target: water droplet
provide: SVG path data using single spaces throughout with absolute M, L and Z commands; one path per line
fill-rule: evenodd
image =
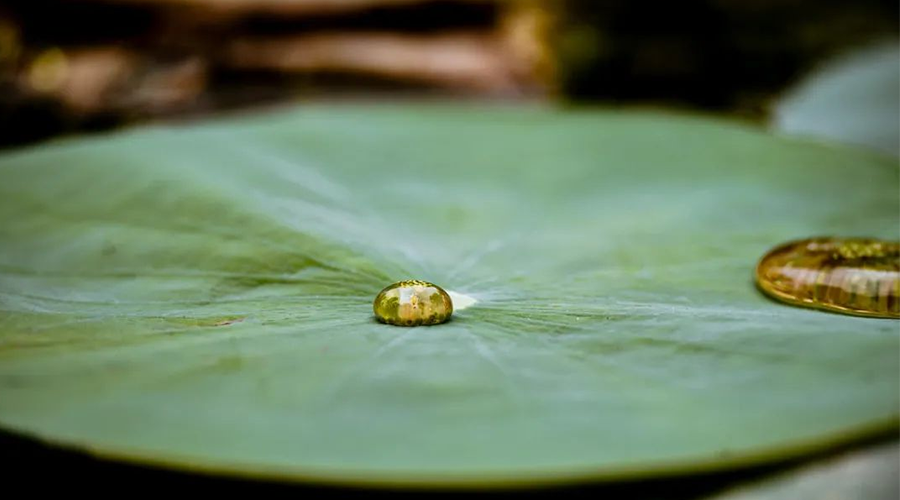
M 900 318 L 900 243 L 869 239 L 813 238 L 786 243 L 768 252 L 760 261 L 756 270 L 756 283 L 762 291 L 775 299 L 789 304 L 855 315 L 888 318 Z
M 409 326 L 432 325 L 442 323 L 449 319 L 453 311 L 453 303 L 448 293 L 438 286 L 428 282 L 417 280 L 408 280 L 395 283 L 383 289 L 377 296 L 373 304 L 374 313 L 377 319 L 384 323 L 400 326 Z

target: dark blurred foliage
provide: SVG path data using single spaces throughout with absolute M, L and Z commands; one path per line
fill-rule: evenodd
M 548 57 L 543 51 L 540 2 L 495 0 L 217 0 L 13 0 L 0 7 L 0 144 L 17 144 L 72 131 L 95 130 L 152 119 L 196 116 L 217 111 L 283 103 L 303 99 L 415 96 L 518 98 L 545 94 L 548 80 L 540 66 Z
M 650 102 L 738 113 L 754 116 L 764 114 L 769 100 L 817 64 L 844 51 L 884 37 L 896 36 L 898 31 L 898 2 L 881 0 L 686 0 L 674 2 L 639 0 L 568 0 L 565 12 L 567 23 L 559 41 L 560 64 L 564 73 L 564 93 L 575 98 L 619 102 Z
M 769 102 L 806 71 L 832 55 L 877 38 L 898 35 L 898 3 L 881 0 L 681 0 L 677 2 L 630 0 L 9 0 L 0 6 L 0 145 L 16 145 L 66 133 L 104 129 L 161 118 L 172 119 L 315 99 L 424 97 L 499 99 L 558 99 L 620 104 L 648 104 L 694 108 L 764 118 Z

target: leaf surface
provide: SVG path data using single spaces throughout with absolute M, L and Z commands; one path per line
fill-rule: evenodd
M 765 299 L 753 286 L 752 268 L 768 249 L 787 240 L 816 235 L 900 237 L 900 194 L 896 161 L 859 151 L 782 139 L 731 122 L 657 113 L 433 105 L 315 107 L 188 126 L 144 128 L 99 138 L 72 140 L 3 154 L 0 163 L 0 423 L 10 429 L 106 455 L 189 468 L 289 479 L 390 484 L 496 484 L 636 477 L 732 467 L 802 453 L 896 425 L 900 395 L 898 322 L 845 316 L 785 306 Z M 406 278 L 424 279 L 477 300 L 444 325 L 404 329 L 376 323 L 370 303 L 385 285 Z

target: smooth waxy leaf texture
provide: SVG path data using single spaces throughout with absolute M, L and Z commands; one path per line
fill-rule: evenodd
M 734 466 L 800 453 L 896 424 L 898 409 L 898 323 L 788 307 L 765 299 L 753 286 L 753 267 L 768 248 L 787 240 L 816 235 L 866 236 L 897 240 L 900 223 L 897 162 L 857 151 L 785 140 L 728 122 L 660 114 L 439 106 L 366 106 L 320 107 L 185 127 L 161 127 L 37 147 L 0 156 L 0 423 L 10 429 L 113 456 L 186 467 L 283 478 L 406 484 L 495 484 L 592 478 L 612 479 Z M 478 301 L 442 325 L 406 329 L 378 323 L 372 316 L 372 299 L 387 284 L 407 278 L 427 280 Z

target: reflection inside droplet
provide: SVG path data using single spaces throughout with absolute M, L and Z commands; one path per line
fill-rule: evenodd
M 789 304 L 863 316 L 900 318 L 900 243 L 873 239 L 814 238 L 786 243 L 768 252 L 760 261 L 756 270 L 756 283 L 762 291 L 771 297 Z
M 432 325 L 442 323 L 449 319 L 453 311 L 453 303 L 451 297 L 440 287 L 428 282 L 417 280 L 407 280 L 395 283 L 383 289 L 376 297 L 373 306 L 375 316 L 381 322 L 398 326 L 409 326 Z

